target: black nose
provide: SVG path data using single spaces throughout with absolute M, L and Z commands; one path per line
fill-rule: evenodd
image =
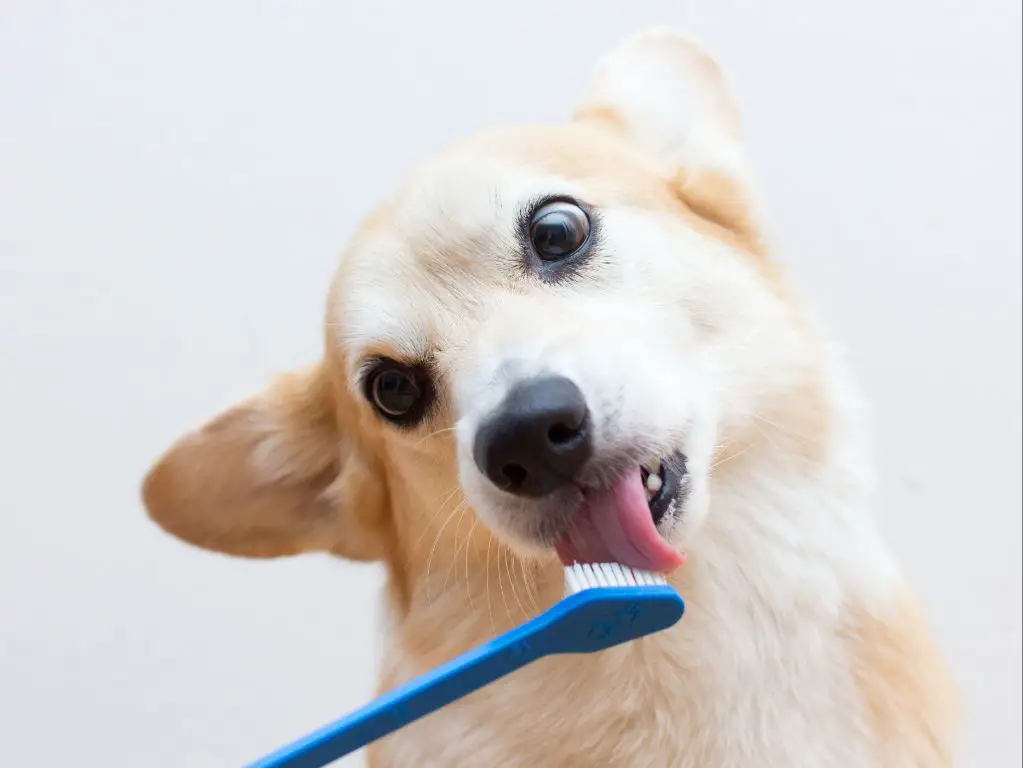
M 546 377 L 528 380 L 516 385 L 477 431 L 474 444 L 474 459 L 480 470 L 498 487 L 508 492 L 523 496 L 538 497 L 546 495 L 570 481 L 590 457 L 592 450 L 588 427 L 588 410 L 583 394 L 573 382 L 563 377 Z

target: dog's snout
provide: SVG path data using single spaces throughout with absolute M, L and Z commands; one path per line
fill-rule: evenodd
M 531 379 L 517 384 L 478 429 L 474 443 L 474 459 L 481 472 L 502 490 L 522 496 L 537 497 L 544 496 L 572 480 L 592 454 L 587 403 L 580 389 L 567 378 L 558 376 Z

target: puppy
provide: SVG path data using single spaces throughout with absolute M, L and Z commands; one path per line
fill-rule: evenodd
M 607 56 L 568 124 L 500 130 L 464 142 L 426 164 L 364 222 L 345 253 L 327 301 L 324 359 L 279 381 L 172 446 L 144 481 L 144 504 L 165 530 L 198 546 L 248 557 L 272 557 L 318 550 L 387 566 L 386 649 L 379 690 L 385 691 L 525 620 L 560 599 L 565 561 L 611 561 L 668 572 L 690 607 L 675 629 L 599 654 L 543 660 L 383 740 L 369 749 L 370 766 L 674 766 L 947 766 L 956 704 L 946 671 L 918 608 L 871 520 L 868 448 L 860 402 L 826 340 L 786 287 L 761 238 L 736 106 L 715 61 L 681 35 L 656 30 L 631 39 Z

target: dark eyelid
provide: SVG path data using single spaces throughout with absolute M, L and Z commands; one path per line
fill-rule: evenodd
M 595 212 L 592 206 L 569 195 L 561 194 L 548 194 L 535 196 L 525 201 L 519 210 L 518 217 L 518 229 L 527 235 L 529 234 L 532 217 L 542 208 L 555 203 L 566 203 L 578 207 L 593 221 Z
M 436 364 L 433 358 L 422 358 L 411 360 L 402 360 L 385 355 L 371 355 L 362 359 L 355 367 L 354 378 L 356 386 L 361 388 L 366 385 L 369 375 L 384 366 L 389 365 L 405 370 L 419 370 L 428 374 L 431 379 L 436 378 Z
M 390 361 L 392 359 L 382 356 L 371 356 L 361 360 L 355 368 L 354 377 L 355 388 L 359 391 L 364 391 L 368 385 L 370 375 L 383 364 Z

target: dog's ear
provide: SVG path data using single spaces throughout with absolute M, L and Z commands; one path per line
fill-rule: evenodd
M 322 549 L 355 559 L 367 560 L 381 557 L 384 499 L 381 482 L 375 478 L 339 426 L 330 379 L 322 365 L 279 378 L 265 392 L 229 410 L 175 443 L 150 471 L 143 484 L 143 499 L 149 515 L 166 531 L 197 546 L 247 557 L 274 557 Z
M 653 157 L 672 181 L 680 197 L 696 212 L 739 235 L 751 245 L 758 243 L 749 170 L 742 136 L 740 115 L 730 87 L 713 58 L 688 38 L 673 31 L 653 30 L 631 37 L 602 60 L 591 84 L 574 116 L 577 121 L 598 125 L 615 132 Z

